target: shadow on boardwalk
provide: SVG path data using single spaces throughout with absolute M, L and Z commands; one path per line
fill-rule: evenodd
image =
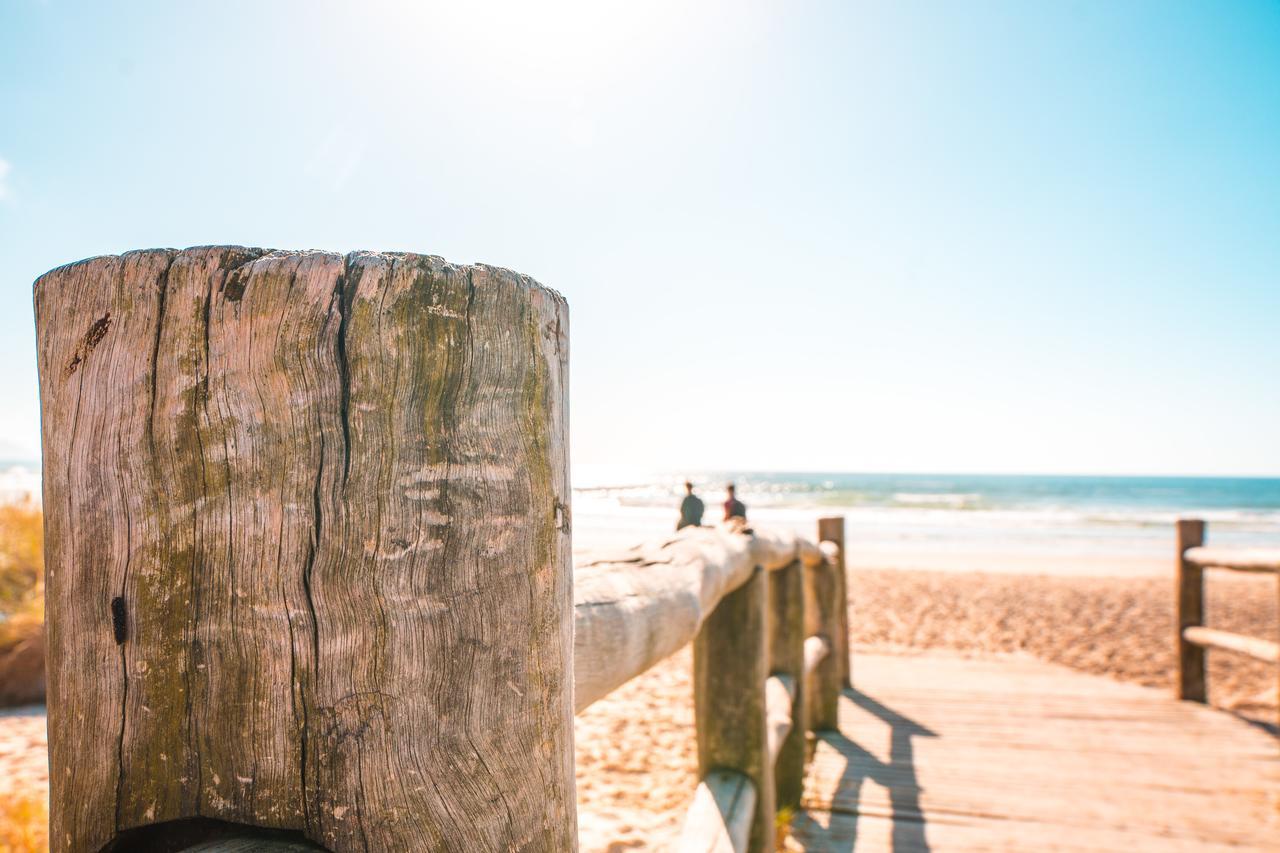
M 1121 683 L 1023 657 L 976 658 L 933 652 L 901 655 L 863 653 L 854 659 L 855 690 L 845 691 L 840 700 L 839 731 L 820 733 L 806 777 L 802 812 L 794 817 L 787 849 L 803 851 L 951 851 L 1034 850 L 1203 853 L 1275 850 L 1280 831 L 1280 752 L 1273 737 L 1231 715 L 1198 704 L 1174 701 L 1168 691 Z
M 887 818 L 892 822 L 889 840 L 894 853 L 927 853 L 926 820 L 920 802 L 920 789 L 915 766 L 914 737 L 937 737 L 932 730 L 855 689 L 849 688 L 842 691 L 842 701 L 848 701 L 883 722 L 888 727 L 889 745 L 886 762 L 837 731 L 825 731 L 815 734 L 818 742 L 844 759 L 844 767 L 832 795 L 828 826 L 822 826 L 810 811 L 797 815 L 794 828 L 804 834 L 807 840 L 804 850 L 853 851 L 857 845 L 859 808 L 864 783 L 869 780 L 889 791 L 889 813 L 875 816 Z M 841 810 L 841 804 L 848 804 L 848 811 Z

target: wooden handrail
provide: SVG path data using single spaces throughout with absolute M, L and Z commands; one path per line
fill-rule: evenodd
M 1205 547 L 1206 523 L 1197 519 L 1182 519 L 1177 522 L 1176 646 L 1178 651 L 1178 673 L 1176 691 L 1178 698 L 1207 703 L 1207 686 L 1206 649 L 1213 648 L 1249 656 L 1264 662 L 1280 664 L 1280 643 L 1204 626 L 1204 569 L 1223 569 L 1254 573 L 1274 573 L 1280 582 L 1280 549 L 1236 549 Z M 1280 698 L 1280 679 L 1277 679 L 1277 694 Z
M 704 621 L 722 599 L 747 581 L 756 565 L 770 572 L 783 571 L 797 560 L 811 568 L 827 565 L 835 548 L 828 543 L 816 545 L 789 531 L 754 530 L 748 535 L 737 524 L 714 527 L 688 527 L 664 541 L 648 543 L 578 565 L 575 571 L 575 709 L 578 713 L 692 641 Z
M 774 820 L 778 809 L 798 807 L 803 784 L 805 753 L 803 734 L 815 728 L 834 728 L 842 675 L 836 649 L 846 635 L 842 546 L 837 542 L 808 543 L 804 539 L 756 533 L 768 545 L 753 553 L 767 556 L 744 585 L 727 594 L 699 630 L 695 644 L 695 701 L 701 782 L 689 810 L 677 851 L 762 851 L 772 849 Z M 843 539 L 843 526 L 827 518 L 819 526 Z M 765 659 L 754 657 L 763 645 Z
M 1200 567 L 1259 573 L 1280 573 L 1280 549 L 1236 549 L 1201 547 L 1192 547 L 1185 552 L 1183 559 Z
M 722 529 L 690 527 L 663 542 L 641 546 L 610 558 L 577 566 L 575 573 L 574 651 L 575 711 L 579 712 L 692 641 L 706 618 L 723 598 L 748 580 L 754 567 L 751 538 Z
M 1215 648 L 1243 654 L 1268 663 L 1280 663 L 1280 644 L 1260 638 L 1199 626 L 1193 626 L 1183 629 L 1183 636 L 1189 642 L 1203 648 Z

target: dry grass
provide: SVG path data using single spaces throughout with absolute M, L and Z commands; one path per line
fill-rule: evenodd
M 0 796 L 0 853 L 43 853 L 48 850 L 48 816 L 45 796 L 16 793 Z
M 43 604 L 43 542 L 42 515 L 39 508 L 30 504 L 0 505 L 0 707 L 42 702 L 45 694 Z
M 0 505 L 0 614 L 21 612 L 42 600 L 43 572 L 43 522 L 40 507 L 30 503 Z
M 941 648 L 980 653 L 1022 652 L 1080 670 L 1152 686 L 1170 687 L 1174 673 L 1172 580 L 1140 578 L 1081 578 L 965 573 L 858 570 L 851 575 L 852 639 L 858 648 Z M 675 834 L 696 780 L 696 746 L 693 734 L 691 656 L 687 647 L 577 717 L 577 770 L 584 850 L 655 849 Z M 43 561 L 40 511 L 30 506 L 0 506 L 0 705 L 42 701 L 44 692 L 43 647 Z M 1276 578 L 1226 576 L 1209 581 L 1207 606 L 1213 626 L 1256 636 L 1278 635 Z M 1211 654 L 1209 683 L 1212 703 L 1269 723 L 1277 719 L 1275 668 L 1230 654 Z M 0 794 L 0 853 L 47 850 L 47 813 L 43 790 Z

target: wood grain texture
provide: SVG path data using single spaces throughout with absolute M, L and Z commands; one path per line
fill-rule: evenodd
M 768 639 L 771 674 L 785 678 L 792 687 L 788 714 L 789 732 L 779 746 L 774 763 L 776 806 L 780 809 L 797 807 L 802 791 L 806 748 L 805 727 L 806 713 L 804 691 L 795 687 L 804 683 L 805 628 L 804 613 L 804 566 L 798 558 L 783 569 L 770 573 Z
M 772 850 L 775 806 L 772 764 L 767 753 L 767 710 L 765 684 L 768 674 L 768 650 L 766 632 L 767 570 L 757 566 L 747 582 L 724 597 L 700 630 L 694 644 L 694 692 L 699 774 L 703 780 L 714 769 L 734 770 L 747 776 L 756 791 L 756 805 L 748 849 L 754 851 Z
M 210 247 L 130 253 L 72 264 L 41 277 L 35 291 L 44 441 L 53 848 L 97 851 L 121 829 L 193 816 L 300 831 L 332 850 L 572 848 L 574 835 L 570 662 L 572 629 L 567 450 L 567 310 L 561 297 L 514 272 L 410 254 L 294 252 Z M 116 643 L 110 607 L 122 601 L 125 642 Z
M 1176 609 L 1175 642 L 1177 650 L 1177 679 L 1175 690 L 1178 698 L 1192 701 L 1207 702 L 1206 661 L 1204 649 L 1187 641 L 1184 632 L 1186 628 L 1204 624 L 1204 593 L 1203 570 L 1200 566 L 1185 559 L 1186 551 L 1202 545 L 1205 539 L 1205 524 L 1202 520 L 1183 519 L 1176 522 L 1176 556 L 1175 593 Z
M 747 850 L 755 813 L 756 791 L 750 779 L 743 774 L 729 770 L 712 770 L 697 787 L 679 838 L 672 848 L 673 853 L 743 853 Z

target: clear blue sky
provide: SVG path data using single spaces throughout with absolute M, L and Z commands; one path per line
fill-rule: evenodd
M 665 467 L 936 471 L 1280 474 L 1280 3 L 916 3 L 574 2 L 570 3 L 90 2 L 0 0 L 0 456 L 33 456 L 40 440 L 29 285 L 45 269 L 82 257 L 134 248 L 232 242 L 272 247 L 413 250 L 512 267 L 564 292 L 572 311 L 574 461 Z

